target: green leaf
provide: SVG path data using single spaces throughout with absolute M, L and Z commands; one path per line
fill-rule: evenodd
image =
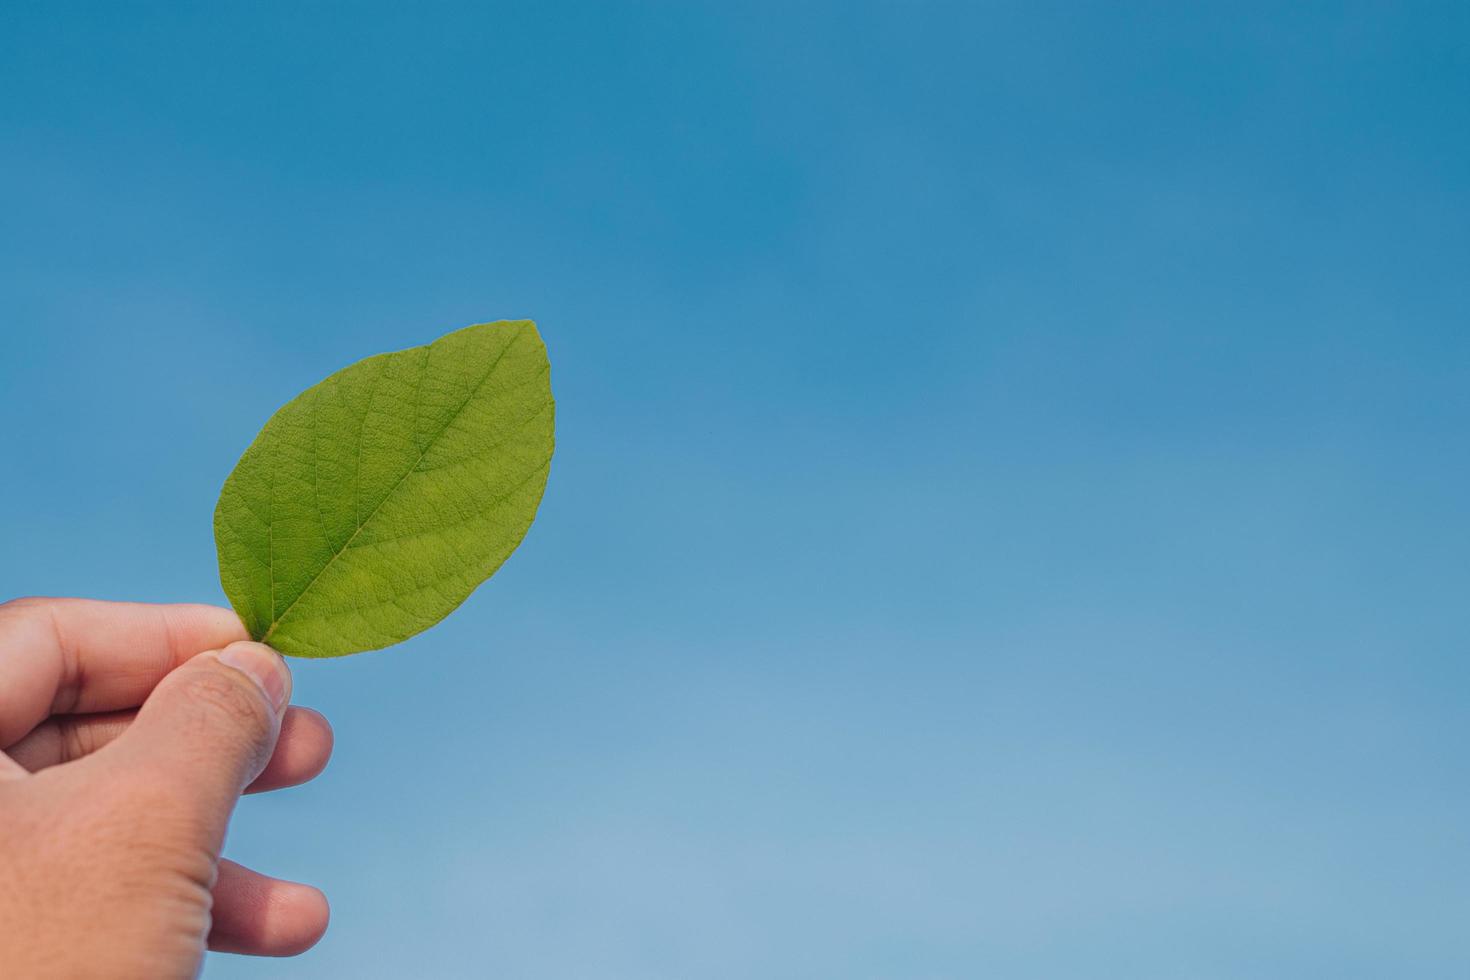
M 530 320 L 472 325 L 424 346 L 368 358 L 326 378 L 285 405 L 268 421 L 223 485 L 214 520 L 223 589 L 253 637 L 298 657 L 331 657 L 387 646 L 424 631 L 450 613 L 501 565 L 524 537 L 536 513 L 547 480 L 554 443 L 554 408 L 545 346 Z

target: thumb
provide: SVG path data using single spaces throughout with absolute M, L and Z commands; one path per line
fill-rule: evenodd
M 220 650 L 200 654 L 166 675 L 143 704 L 129 729 L 114 743 L 115 759 L 161 783 L 199 819 L 215 847 L 222 840 L 228 818 L 243 788 L 258 775 L 272 755 L 291 690 L 291 675 L 283 659 L 271 647 L 242 640 Z

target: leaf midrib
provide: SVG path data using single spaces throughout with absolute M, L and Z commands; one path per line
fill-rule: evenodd
M 449 428 L 483 387 L 521 334 L 517 332 L 504 346 L 481 378 L 450 415 L 447 420 L 426 442 L 421 452 L 364 520 L 360 522 L 354 531 L 339 549 L 334 553 L 279 616 L 273 615 L 272 622 L 260 641 L 266 643 L 298 603 L 307 595 L 322 576 L 350 547 L 356 538 L 417 468 L 437 441 Z M 427 374 L 427 363 L 424 369 Z

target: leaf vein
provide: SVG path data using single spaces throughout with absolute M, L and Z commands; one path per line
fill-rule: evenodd
M 356 521 L 356 528 L 343 545 L 332 554 L 302 590 L 279 615 L 275 614 L 273 559 L 272 564 L 272 621 L 261 640 L 266 642 L 302 599 L 309 593 L 321 577 L 350 547 L 360 533 L 417 468 L 432 447 L 493 375 L 507 353 L 521 335 L 516 333 L 506 342 L 478 381 L 448 416 L 442 426 L 429 438 L 419 456 L 403 473 L 365 519 Z M 360 424 L 358 444 L 358 471 L 360 475 L 362 451 L 362 428 Z M 377 392 L 376 376 L 370 392 Z M 370 411 L 372 398 L 370 393 L 369 406 Z

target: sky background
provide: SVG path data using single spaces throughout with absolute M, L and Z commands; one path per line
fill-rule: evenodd
M 502 571 L 441 626 L 392 650 L 296 666 L 297 701 L 325 711 L 339 736 L 335 762 L 315 784 L 243 803 L 227 850 L 235 859 L 325 888 L 335 919 L 322 945 L 296 962 L 210 957 L 205 978 L 505 977 L 520 980 L 1091 980 L 1451 978 L 1470 976 L 1470 661 L 1466 661 L 1470 534 L 1470 8 L 1462 4 L 423 4 L 51 4 L 21 0 L 0 10 L 0 593 L 222 603 L 210 520 L 219 486 L 267 416 L 300 390 L 351 361 L 488 319 L 535 317 L 550 349 L 558 408 L 557 458 L 536 526 Z

